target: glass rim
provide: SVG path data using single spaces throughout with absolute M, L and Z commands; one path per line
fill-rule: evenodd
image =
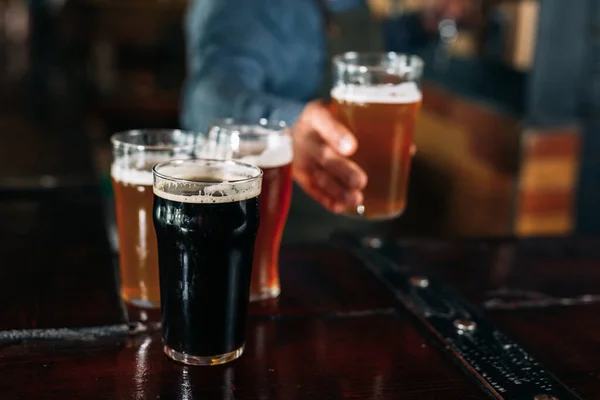
M 110 140 L 114 148 L 115 147 L 134 148 L 140 150 L 171 151 L 184 150 L 193 148 L 199 144 L 197 143 L 181 145 L 177 144 L 171 145 L 164 144 L 152 145 L 148 145 L 133 143 L 126 141 L 125 138 L 139 137 L 145 134 L 156 135 L 163 133 L 178 133 L 184 135 L 196 136 L 200 138 L 204 138 L 204 134 L 200 132 L 188 130 L 161 128 L 141 128 L 139 129 L 134 129 L 119 131 L 111 135 Z
M 210 163 L 235 165 L 259 172 L 254 176 L 241 179 L 231 180 L 219 180 L 219 183 L 229 183 L 234 185 L 248 183 L 258 180 L 263 176 L 263 171 L 261 168 L 254 165 L 242 162 L 232 159 L 198 158 L 189 158 L 187 159 L 177 159 L 164 162 L 155 165 L 152 169 L 154 176 L 164 180 L 176 183 L 191 184 L 215 184 L 215 182 L 211 181 L 196 179 L 197 180 L 178 178 L 166 175 L 158 171 L 158 169 L 163 167 L 180 164 L 201 162 L 205 163 L 210 162 Z
M 360 62 L 364 59 L 378 59 L 380 60 L 386 58 L 390 60 L 397 59 L 401 57 L 406 57 L 413 62 L 406 66 L 406 68 L 423 68 L 424 62 L 422 58 L 415 54 L 389 51 L 391 52 L 369 52 L 349 51 L 334 55 L 332 60 L 335 65 L 341 65 L 345 67 L 356 68 L 368 68 L 373 69 L 382 68 L 382 66 L 373 62 Z M 353 59 L 357 62 L 352 63 Z

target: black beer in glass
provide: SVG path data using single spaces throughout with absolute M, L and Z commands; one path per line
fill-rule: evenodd
M 246 320 L 254 246 L 259 224 L 259 198 L 262 182 L 262 171 L 257 167 L 235 161 L 202 159 L 190 159 L 167 162 L 154 167 L 154 224 L 157 238 L 164 351 L 172 359 L 189 365 L 213 365 L 225 363 L 240 357 L 244 350 Z

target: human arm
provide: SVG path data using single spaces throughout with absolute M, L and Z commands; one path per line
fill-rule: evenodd
M 267 0 L 198 0 L 190 4 L 186 24 L 186 34 L 188 54 L 188 78 L 185 85 L 182 108 L 182 123 L 186 129 L 205 131 L 213 120 L 228 117 L 254 119 L 266 118 L 283 120 L 290 124 L 294 122 L 304 107 L 304 101 L 271 94 L 268 89 L 277 81 L 282 72 L 280 68 L 281 51 L 285 51 L 285 35 L 281 35 L 278 29 L 277 10 Z
M 293 57 L 285 52 L 301 51 L 309 57 L 319 50 L 314 34 L 324 34 L 323 30 L 310 28 L 323 23 L 315 9 L 307 7 L 311 2 L 259 0 L 199 0 L 192 5 L 188 19 L 187 31 L 190 74 L 184 97 L 183 123 L 185 128 L 205 132 L 212 121 L 218 118 L 230 117 L 257 120 L 261 118 L 285 120 L 292 127 L 294 154 L 294 177 L 302 188 L 326 208 L 333 212 L 341 212 L 344 208 L 358 205 L 362 197 L 360 191 L 366 183 L 365 173 L 346 157 L 355 151 L 356 143 L 351 133 L 333 117 L 327 108 L 318 101 L 308 102 L 270 94 L 267 90 L 286 67 L 285 62 Z M 281 25 L 286 18 L 300 24 L 291 34 L 300 35 L 301 41 L 285 40 L 287 25 Z M 307 71 L 301 71 L 296 79 L 303 85 Z M 276 11 L 277 5 L 286 7 Z

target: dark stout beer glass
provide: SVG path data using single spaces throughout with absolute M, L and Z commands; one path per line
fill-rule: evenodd
M 225 363 L 240 357 L 244 350 L 246 320 L 254 246 L 259 224 L 259 204 L 258 197 L 261 192 L 262 172 L 258 167 L 231 160 L 190 159 L 169 162 L 154 166 L 154 219 L 158 248 L 164 352 L 172 359 L 189 365 L 213 365 Z

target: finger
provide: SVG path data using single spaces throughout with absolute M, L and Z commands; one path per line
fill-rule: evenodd
M 334 177 L 327 171 L 323 169 L 317 164 L 310 164 L 312 165 L 307 165 L 306 172 L 311 178 L 313 184 L 337 202 L 349 207 L 355 207 L 362 203 L 363 198 L 362 193 L 358 190 L 349 188 Z
M 323 140 L 335 149 L 339 153 L 347 156 L 352 154 L 356 151 L 357 145 L 356 139 L 350 130 L 336 119 L 326 106 L 317 103 L 308 114 L 309 122 L 314 131 L 316 131 Z
M 337 203 L 332 199 L 324 192 L 315 185 L 311 181 L 310 177 L 302 171 L 303 172 L 298 172 L 298 168 L 294 168 L 294 178 L 297 183 L 303 190 L 306 193 L 315 200 L 321 205 L 328 210 L 332 212 L 337 214 L 342 212 L 342 205 Z
M 367 174 L 356 163 L 336 153 L 333 149 L 318 138 L 313 136 L 305 139 L 304 147 L 302 149 L 300 154 L 304 153 L 307 157 L 334 176 L 349 189 L 354 189 L 361 190 L 367 185 Z
M 313 186 L 309 185 L 304 188 L 306 193 L 310 196 L 322 206 L 329 211 L 335 214 L 339 214 L 343 213 L 346 208 L 344 204 L 336 202 L 335 200 L 331 198 L 324 192 L 320 188 Z
M 362 193 L 358 190 L 349 188 L 340 182 L 327 171 L 323 170 L 320 166 L 312 162 L 307 162 L 301 170 L 302 180 L 305 181 L 311 187 L 319 189 L 320 192 L 324 193 L 327 197 L 335 202 L 340 204 L 344 207 L 355 207 L 362 203 L 363 197 Z
M 322 206 L 329 211 L 335 214 L 339 214 L 345 211 L 349 207 L 344 204 L 337 201 L 329 195 L 326 191 L 322 189 L 313 182 L 311 177 L 305 174 L 300 174 L 295 177 L 297 183 L 301 186 L 304 191 Z

